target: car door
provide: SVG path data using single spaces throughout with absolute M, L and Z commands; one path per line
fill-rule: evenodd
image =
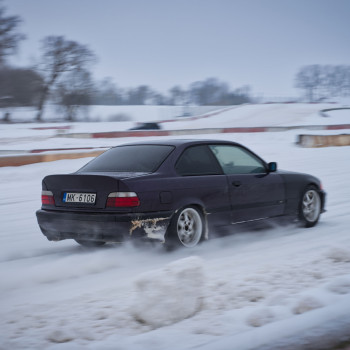
M 285 199 L 285 192 L 282 178 L 278 173 L 272 172 L 268 172 L 266 164 L 257 156 L 245 148 L 238 145 L 224 145 L 210 145 L 209 147 L 213 152 L 227 177 L 229 191 L 231 204 L 231 218 L 233 223 L 255 220 L 281 215 L 284 213 Z
M 187 205 L 188 203 L 193 204 L 197 203 L 202 206 L 208 215 L 208 223 L 217 226 L 224 226 L 230 224 L 231 208 L 227 179 L 215 157 L 206 144 L 189 146 L 180 156 L 176 164 L 175 169 L 179 177 L 172 185 L 173 193 L 177 207 L 181 207 Z

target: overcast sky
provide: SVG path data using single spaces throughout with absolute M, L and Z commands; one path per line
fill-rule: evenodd
M 254 95 L 275 96 L 295 96 L 299 93 L 294 87 L 294 77 L 300 67 L 309 64 L 350 64 L 350 0 L 4 0 L 2 4 L 7 7 L 7 15 L 18 15 L 24 20 L 20 28 L 27 38 L 20 46 L 19 54 L 11 59 L 14 65 L 27 65 L 35 61 L 39 56 L 40 40 L 47 35 L 62 35 L 86 45 L 98 55 L 98 61 L 93 70 L 95 80 L 111 76 L 118 86 L 129 87 L 146 84 L 164 93 L 175 84 L 186 88 L 189 83 L 211 77 L 216 77 L 229 83 L 232 89 L 249 84 Z

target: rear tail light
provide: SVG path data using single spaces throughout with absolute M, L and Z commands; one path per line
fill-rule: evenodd
M 42 191 L 41 198 L 43 206 L 44 205 L 55 205 L 54 196 L 53 198 L 53 193 L 50 191 Z
M 136 207 L 140 205 L 140 201 L 135 192 L 112 192 L 114 193 L 110 193 L 107 200 L 106 207 Z

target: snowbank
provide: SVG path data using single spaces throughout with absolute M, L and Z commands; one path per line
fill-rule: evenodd
M 137 320 L 156 328 L 172 324 L 180 321 L 192 316 L 200 309 L 203 292 L 204 281 L 203 268 L 203 263 L 201 259 L 197 257 L 189 257 L 169 264 L 162 269 L 148 272 L 140 276 L 135 282 L 136 290 L 136 297 L 131 312 Z

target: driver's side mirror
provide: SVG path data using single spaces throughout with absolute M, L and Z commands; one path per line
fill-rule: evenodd
M 275 162 L 272 162 L 268 163 L 268 171 L 271 172 L 276 172 L 277 170 L 277 163 Z

